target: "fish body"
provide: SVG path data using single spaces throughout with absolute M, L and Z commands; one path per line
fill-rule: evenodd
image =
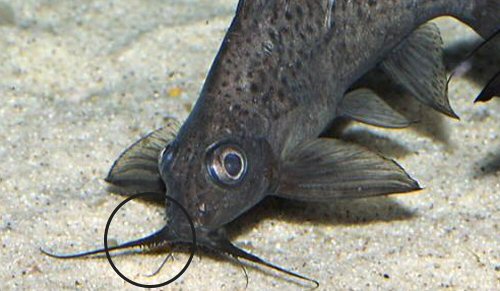
M 272 147 L 275 156 L 285 156 L 287 151 L 305 140 L 316 138 L 337 115 L 338 104 L 352 84 L 389 54 L 394 48 L 420 25 L 431 19 L 441 15 L 468 14 L 467 10 L 473 10 L 472 1 L 416 1 L 412 0 L 396 1 L 361 1 L 244 1 L 227 35 L 217 58 L 213 65 L 203 91 L 192 113 L 179 133 L 179 140 L 199 129 L 206 133 L 204 137 L 196 136 L 193 140 L 206 140 L 207 131 L 214 135 L 228 135 L 238 133 L 265 135 Z
M 453 15 L 471 24 L 481 33 L 486 34 L 496 30 L 500 21 L 500 10 L 492 11 L 494 21 L 479 20 L 475 17 L 491 7 L 500 7 L 499 1 L 427 1 L 423 0 L 383 1 L 319 1 L 262 0 L 258 1 L 240 1 L 237 12 L 210 71 L 201 94 L 192 112 L 179 131 L 170 148 L 174 152 L 171 158 L 161 160 L 159 167 L 167 185 L 172 184 L 171 194 L 190 210 L 196 224 L 215 229 L 227 224 L 268 195 L 277 192 L 280 167 L 293 151 L 303 143 L 315 139 L 339 113 L 337 109 L 350 86 L 364 74 L 382 61 L 420 26 L 433 18 L 443 15 Z M 207 174 L 205 158 L 207 149 L 221 141 L 243 145 L 249 162 L 258 163 L 256 171 L 246 173 L 250 181 L 249 187 L 227 188 L 214 186 Z M 443 112 L 454 115 L 447 103 Z M 418 189 L 413 183 L 410 188 Z
M 452 117 L 456 117 L 446 97 L 446 75 L 442 61 L 442 41 L 437 27 L 426 22 L 441 15 L 454 16 L 470 25 L 485 38 L 500 28 L 500 0 L 451 1 L 445 0 L 240 0 L 233 20 L 208 75 L 198 101 L 187 119 L 178 130 L 174 122 L 145 137 L 127 149 L 114 164 L 106 180 L 120 193 L 128 195 L 143 191 L 155 192 L 157 201 L 164 201 L 165 194 L 175 199 L 185 207 L 194 223 L 198 244 L 203 247 L 263 264 L 300 278 L 306 278 L 268 263 L 232 245 L 225 235 L 224 227 L 271 194 L 295 200 L 328 202 L 340 198 L 354 198 L 414 191 L 421 188 L 398 164 L 358 146 L 333 139 L 317 138 L 336 117 L 345 116 L 364 122 L 385 127 L 405 127 L 410 123 L 368 89 L 349 91 L 354 82 L 378 64 L 388 75 L 401 84 L 420 101 Z M 183 213 L 174 207 L 167 207 L 168 224 L 160 232 L 123 247 L 134 245 L 151 245 L 171 240 L 191 242 L 191 233 Z

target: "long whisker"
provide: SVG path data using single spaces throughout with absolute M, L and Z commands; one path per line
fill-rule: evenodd
M 249 280 L 248 274 L 245 267 L 238 258 L 239 257 L 235 257 L 236 261 L 238 262 L 242 269 L 244 273 L 246 281 L 245 289 L 247 289 L 248 288 Z
M 172 252 L 169 252 L 169 253 L 165 258 L 160 265 L 153 273 L 144 276 L 148 277 L 152 277 L 158 274 L 167 262 L 170 259 L 174 260 L 174 258 Z
M 168 227 L 166 226 L 160 230 L 146 237 L 131 241 L 115 246 L 108 247 L 108 251 L 112 251 L 131 248 L 135 247 L 148 248 L 158 247 L 164 245 L 168 243 L 175 243 L 174 241 L 168 240 L 168 236 L 167 233 Z M 105 253 L 105 248 L 102 248 L 78 253 L 68 254 L 58 254 L 47 251 L 40 247 L 40 251 L 45 254 L 53 258 L 66 259 L 84 257 L 92 255 Z
M 314 289 L 319 287 L 319 282 L 315 280 L 294 272 L 285 269 L 281 267 L 268 262 L 258 257 L 235 246 L 227 240 L 223 240 L 225 241 L 220 241 L 221 245 L 223 251 L 237 258 L 241 258 L 255 263 L 260 264 L 280 272 L 291 276 L 297 278 L 313 283 L 315 285 Z

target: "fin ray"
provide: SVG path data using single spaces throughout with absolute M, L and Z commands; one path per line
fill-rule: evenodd
M 338 115 L 348 117 L 361 122 L 372 125 L 389 128 L 403 128 L 410 125 L 410 121 L 405 117 L 393 109 L 383 100 L 371 90 L 362 88 L 350 92 L 345 95 L 338 108 Z
M 159 193 L 153 200 L 164 202 L 163 196 L 165 193 L 165 187 L 158 170 L 158 160 L 161 152 L 175 137 L 179 124 L 175 119 L 169 119 L 165 127 L 158 129 L 143 137 L 127 148 L 113 164 L 105 180 L 109 185 L 108 191 L 124 195 L 130 195 L 142 192 L 148 192 Z
M 449 102 L 447 95 L 447 81 L 445 67 L 443 61 L 443 43 L 439 29 L 436 24 L 429 22 L 419 27 L 390 54 L 381 64 L 382 69 L 395 81 L 400 84 L 412 94 L 416 99 L 438 111 L 454 118 L 459 118 L 453 110 Z
M 320 138 L 301 145 L 289 154 L 282 166 L 282 171 L 277 191 L 274 195 L 295 200 L 308 201 L 329 201 L 340 198 L 357 198 L 397 193 L 404 193 L 421 189 L 417 182 L 408 175 L 401 166 L 392 160 L 384 158 L 357 145 L 344 142 L 339 140 L 324 138 Z

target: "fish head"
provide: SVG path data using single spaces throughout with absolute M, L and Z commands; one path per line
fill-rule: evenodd
M 175 140 L 168 145 L 160 155 L 159 168 L 161 177 L 166 186 L 167 194 L 184 206 L 195 226 L 209 230 L 215 230 L 230 222 L 263 199 L 271 187 L 276 170 L 276 166 L 269 143 L 263 138 L 244 135 L 231 134 L 228 130 L 210 133 L 210 121 L 202 124 L 194 123 L 185 123 L 191 126 L 182 128 Z M 167 210 L 167 216 L 172 227 L 181 224 L 186 221 L 185 214 L 180 212 L 177 206 Z

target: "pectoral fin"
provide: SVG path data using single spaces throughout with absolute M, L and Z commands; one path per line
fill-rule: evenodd
M 113 164 L 105 180 L 110 184 L 109 191 L 125 195 L 130 195 L 142 192 L 151 192 L 158 193 L 160 197 L 165 194 L 165 186 L 159 174 L 158 166 L 159 156 L 161 152 L 175 137 L 178 126 L 178 122 L 172 119 L 170 119 L 165 127 L 159 129 L 154 131 L 140 139 L 125 150 Z
M 459 118 L 451 107 L 447 95 L 447 81 L 445 68 L 443 62 L 443 43 L 439 29 L 434 23 L 429 22 L 421 26 L 417 29 L 390 54 L 381 64 L 382 69 L 394 80 L 400 84 L 405 88 L 416 98 L 423 103 L 453 118 Z
M 345 95 L 338 108 L 338 115 L 347 117 L 365 123 L 377 126 L 391 128 L 403 128 L 409 126 L 410 122 L 402 115 L 392 108 L 374 92 L 368 89 L 359 89 L 352 91 Z
M 319 139 L 305 143 L 292 152 L 283 162 L 281 169 L 279 184 L 276 195 L 291 199 L 305 201 L 329 201 L 339 198 L 357 198 L 395 193 L 409 192 L 421 189 L 417 182 L 410 177 L 396 162 L 382 157 L 359 146 L 334 139 L 319 138 Z

